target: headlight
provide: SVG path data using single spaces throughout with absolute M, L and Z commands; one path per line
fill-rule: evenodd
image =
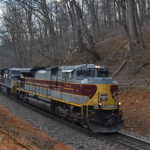
M 96 64 L 95 68 L 98 69 L 101 67 L 97 65 Z
M 123 104 L 120 102 L 118 102 L 118 105 L 121 106 Z
M 102 106 L 102 104 L 103 103 L 99 102 L 99 105 Z

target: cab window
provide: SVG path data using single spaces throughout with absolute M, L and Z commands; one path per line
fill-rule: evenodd
M 98 70 L 97 75 L 97 77 L 109 77 L 109 71 L 107 70 Z
M 62 78 L 66 80 L 69 80 L 73 79 L 73 72 L 63 72 L 62 74 Z
M 80 77 L 95 77 L 95 70 L 78 70 L 77 72 L 77 76 Z
M 13 70 L 12 73 L 12 74 L 16 75 L 20 75 L 21 74 L 20 71 Z

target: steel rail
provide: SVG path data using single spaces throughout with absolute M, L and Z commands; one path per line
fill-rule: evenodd
M 126 135 L 120 132 L 117 133 L 108 135 L 109 138 L 115 141 L 123 144 L 132 148 L 136 150 L 150 150 L 150 142 L 146 141 L 142 139 L 137 139 L 136 137 L 132 137 L 128 135 Z

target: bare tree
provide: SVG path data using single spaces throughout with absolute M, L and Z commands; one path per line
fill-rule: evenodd
M 149 23 L 150 13 L 150 0 L 79 0 L 81 1 L 73 0 L 14 0 L 12 1 L 6 0 L 6 9 L 4 10 L 3 29 L 7 31 L 3 33 L 2 40 L 3 44 L 8 44 L 12 52 L 14 52 L 14 62 L 19 66 L 33 66 L 42 61 L 45 60 L 52 62 L 56 60 L 60 64 L 65 62 L 69 59 L 66 59 L 76 51 L 82 52 L 83 50 L 88 52 L 89 54 L 93 56 L 93 60 L 101 59 L 96 49 L 97 42 L 106 38 L 113 34 L 117 34 L 117 31 L 123 27 L 125 32 L 127 36 L 129 47 L 128 52 L 133 68 L 136 68 L 134 61 L 134 44 L 140 43 L 141 47 L 141 51 L 144 51 L 145 46 L 142 31 L 142 26 L 145 23 Z

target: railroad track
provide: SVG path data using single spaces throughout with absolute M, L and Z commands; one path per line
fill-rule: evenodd
M 9 96 L 10 99 L 19 103 L 26 107 L 35 111 L 37 111 L 36 112 L 51 118 L 58 122 L 62 122 L 60 123 L 63 124 L 67 126 L 69 126 L 69 128 L 71 128 L 83 133 L 83 134 L 87 134 L 89 136 L 97 139 L 101 137 L 103 137 L 108 138 L 108 139 L 116 142 L 122 145 L 124 145 L 124 147 L 129 148 L 131 150 L 150 150 L 150 143 L 146 141 L 129 136 L 124 134 L 120 132 L 111 134 L 96 134 L 87 129 L 80 126 L 64 119 L 50 113 L 38 108 L 39 107 L 37 107 L 16 99 Z M 4 93 L 2 94 L 8 97 L 8 95 L 4 94 Z
M 128 135 L 126 135 L 120 132 L 116 133 L 118 134 L 112 134 L 108 135 L 109 138 L 115 141 L 123 144 L 136 150 L 150 150 L 150 142 L 142 140 L 143 139 L 138 139 L 134 137 L 132 137 Z

